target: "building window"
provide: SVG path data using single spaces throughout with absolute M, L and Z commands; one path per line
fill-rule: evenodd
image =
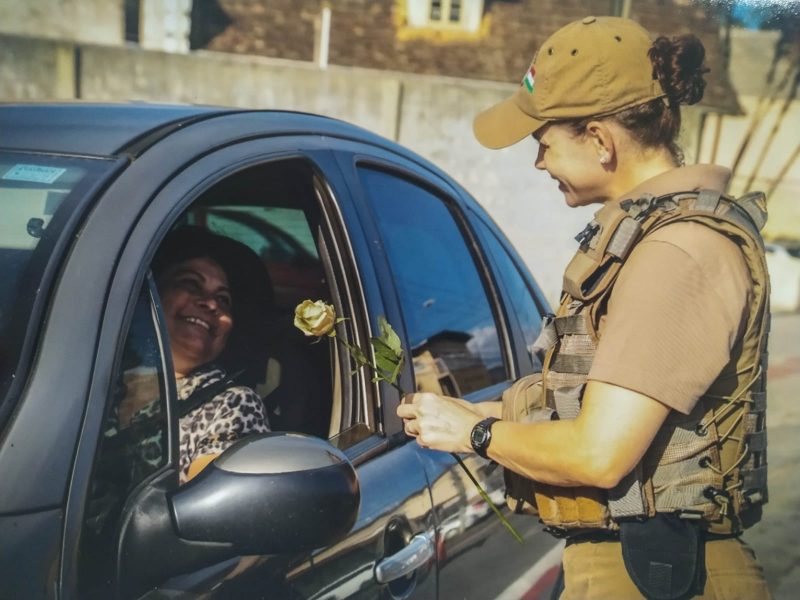
M 125 41 L 130 42 L 139 43 L 140 39 L 140 0 L 125 0 L 124 7 Z
M 429 16 L 430 22 L 441 23 L 451 23 L 455 24 L 461 22 L 461 0 L 429 0 L 430 5 Z
M 407 23 L 410 28 L 468 32 L 475 33 L 480 29 L 483 17 L 484 5 L 484 0 L 404 0 Z

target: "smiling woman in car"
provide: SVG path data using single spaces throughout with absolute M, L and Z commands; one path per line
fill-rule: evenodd
M 192 478 L 220 453 L 247 434 L 270 431 L 262 399 L 249 387 L 237 384 L 238 374 L 229 375 L 223 365 L 239 370 L 243 365 L 238 362 L 246 351 L 248 341 L 259 329 L 259 317 L 270 304 L 270 290 L 265 269 L 256 255 L 243 244 L 197 227 L 181 227 L 171 232 L 159 248 L 152 265 L 168 333 L 177 386 L 179 414 L 180 479 L 182 483 Z

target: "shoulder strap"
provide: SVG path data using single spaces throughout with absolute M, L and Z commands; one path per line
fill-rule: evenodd
M 235 384 L 237 379 L 246 371 L 242 369 L 227 377 L 210 385 L 195 391 L 185 400 L 178 403 L 178 417 L 181 418 L 207 402 L 216 396 Z
M 178 402 L 177 411 L 179 419 L 191 412 L 228 388 L 236 384 L 238 378 L 246 371 L 243 369 L 210 385 L 195 391 L 186 400 Z M 162 414 L 160 412 L 130 424 L 125 428 L 120 430 L 116 435 L 105 440 L 104 444 L 115 447 L 129 444 L 131 440 L 144 439 L 152 436 L 157 433 Z

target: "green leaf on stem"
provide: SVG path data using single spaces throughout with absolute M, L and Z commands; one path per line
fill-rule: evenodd
M 376 365 L 382 376 L 391 383 L 395 381 L 399 372 L 399 368 L 403 361 L 402 351 L 399 355 L 381 339 L 372 337 L 371 342 L 375 356 Z
M 403 353 L 400 338 L 382 314 L 378 318 L 380 334 L 380 339 L 399 357 L 401 357 Z

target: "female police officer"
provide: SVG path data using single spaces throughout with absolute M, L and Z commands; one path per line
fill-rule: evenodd
M 565 272 L 561 306 L 536 343 L 544 354 L 541 403 L 526 407 L 524 420 L 502 419 L 500 403 L 473 404 L 428 393 L 411 395 L 398 409 L 407 430 L 424 447 L 453 452 L 474 451 L 533 481 L 534 495 L 528 498 L 551 533 L 566 538 L 563 598 L 734 598 L 768 597 L 760 566 L 737 534 L 757 520 L 766 497 L 765 376 L 768 283 L 759 229 L 764 225 L 763 196 L 755 193 L 735 201 L 723 194 L 730 172 L 707 164 L 684 167 L 676 140 L 680 127 L 679 105 L 696 103 L 703 95 L 703 46 L 695 36 L 652 40 L 633 20 L 589 16 L 556 32 L 540 47 L 517 93 L 475 118 L 475 135 L 484 146 L 502 148 L 533 134 L 539 145 L 535 166 L 550 173 L 570 206 L 603 205 L 578 239 L 581 246 Z

